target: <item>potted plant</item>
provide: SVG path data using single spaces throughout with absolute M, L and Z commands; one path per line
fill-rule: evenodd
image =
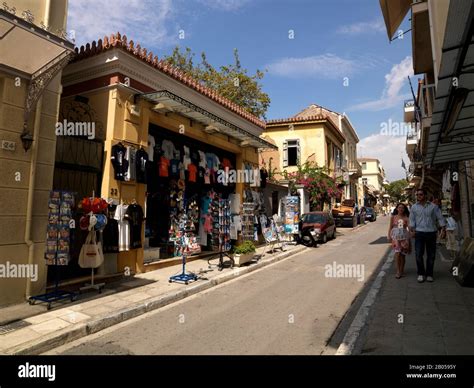
M 256 250 L 256 248 L 254 244 L 250 241 L 246 241 L 241 244 L 234 247 L 233 252 L 234 265 L 239 266 L 239 267 L 243 264 L 252 260 L 254 257 Z

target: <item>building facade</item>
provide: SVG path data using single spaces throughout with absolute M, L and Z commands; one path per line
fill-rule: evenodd
M 380 203 L 384 193 L 385 171 L 379 160 L 375 158 L 359 158 L 358 161 L 361 165 L 362 175 L 359 179 L 359 182 L 364 191 L 364 206 L 374 206 Z
M 30 277 L 15 277 L 0 279 L 0 305 L 15 303 L 44 290 L 46 273 L 44 258 L 49 192 L 52 186 L 54 171 L 54 150 L 56 146 L 55 126 L 58 116 L 61 88 L 61 72 L 73 53 L 74 44 L 66 39 L 67 0 L 46 1 L 7 0 L 0 11 L 0 29 L 2 33 L 0 52 L 0 172 L 2 178 L 0 185 L 0 264 L 5 265 L 9 263 L 20 266 L 38 266 L 37 280 Z
M 454 0 L 437 1 L 430 0 L 414 2 L 406 1 L 391 5 L 385 4 L 381 6 L 390 39 L 406 15 L 411 12 L 412 52 L 414 73 L 420 77 L 414 91 L 417 100 L 406 102 L 404 107 L 405 121 L 412 124 L 413 130 L 407 137 L 406 147 L 411 163 L 408 170 L 410 182 L 408 192 L 412 194 L 416 188 L 422 187 L 428 190 L 430 197 L 441 201 L 444 215 L 452 214 L 461 225 L 465 237 L 472 237 L 474 221 L 472 209 L 474 189 L 471 177 L 474 157 L 474 122 L 474 82 L 469 70 L 474 64 L 473 56 L 469 54 L 473 51 L 472 37 L 474 33 L 474 4 L 469 0 Z

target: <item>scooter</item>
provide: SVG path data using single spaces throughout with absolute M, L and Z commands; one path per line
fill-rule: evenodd
M 307 247 L 313 247 L 317 245 L 317 241 L 315 239 L 313 235 L 314 231 L 314 227 L 310 226 L 303 228 L 300 225 L 298 237 L 298 243 L 305 245 Z

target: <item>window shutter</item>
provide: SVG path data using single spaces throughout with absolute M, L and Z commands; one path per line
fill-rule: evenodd
M 301 155 L 300 150 L 300 140 L 298 139 L 296 140 L 297 144 L 297 165 L 300 165 L 301 158 L 300 155 Z
M 288 142 L 285 140 L 283 143 L 283 168 L 288 167 Z

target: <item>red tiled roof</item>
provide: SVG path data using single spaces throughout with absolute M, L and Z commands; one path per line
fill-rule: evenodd
M 238 105 L 226 98 L 221 96 L 214 90 L 204 86 L 194 79 L 182 71 L 170 65 L 163 59 L 159 60 L 157 56 L 143 48 L 138 44 L 134 44 L 133 40 L 127 41 L 127 37 L 118 33 L 113 34 L 109 37 L 105 36 L 103 40 L 93 41 L 92 44 L 88 43 L 84 46 L 75 49 L 77 56 L 70 62 L 76 62 L 114 48 L 120 48 L 145 62 L 167 75 L 202 94 L 237 114 L 261 128 L 265 128 L 265 122 L 261 120 Z
M 279 119 L 268 120 L 266 123 L 269 124 L 281 124 L 297 122 L 316 121 L 325 120 L 329 119 L 326 116 L 322 115 L 313 115 L 315 116 L 301 117 L 294 117 Z

